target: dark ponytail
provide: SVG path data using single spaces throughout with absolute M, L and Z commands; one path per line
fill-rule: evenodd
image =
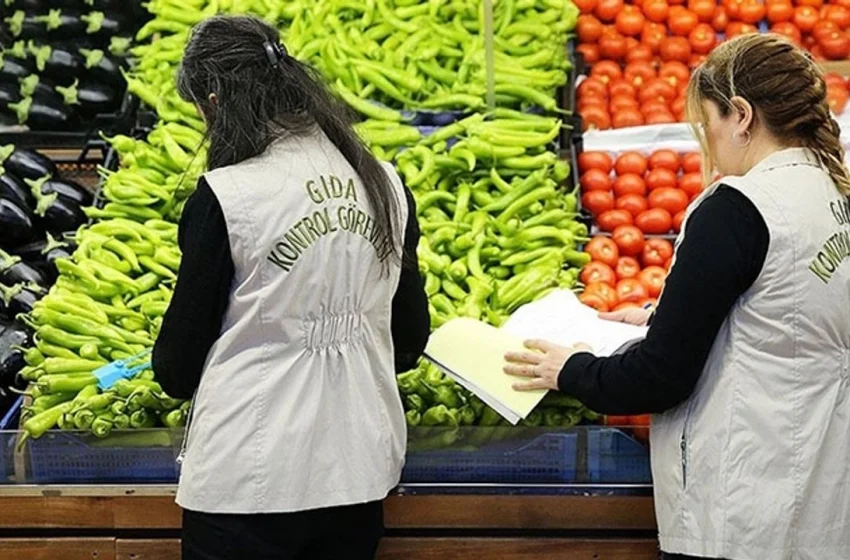
M 182 98 L 199 106 L 208 125 L 208 168 L 213 169 L 236 164 L 261 154 L 276 140 L 287 135 L 310 135 L 319 127 L 358 173 L 375 216 L 376 225 L 394 242 L 398 227 L 399 205 L 390 179 L 384 169 L 360 140 L 352 127 L 352 114 L 345 104 L 332 95 L 315 69 L 290 57 L 280 44 L 278 31 L 260 19 L 248 16 L 217 16 L 200 23 L 193 31 L 182 62 L 178 79 L 178 91 Z M 401 254 L 393 242 L 393 257 L 400 258 Z

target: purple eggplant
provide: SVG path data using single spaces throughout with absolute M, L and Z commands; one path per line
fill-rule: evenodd
M 22 284 L 36 284 L 43 287 L 47 287 L 47 282 L 45 276 L 39 271 L 30 265 L 22 261 L 20 257 L 14 256 L 0 249 L 0 283 L 7 285 Z
M 36 206 L 34 212 L 40 219 L 38 221 L 45 231 L 56 234 L 77 230 L 82 225 L 88 221 L 87 217 L 79 205 L 67 199 L 60 197 L 58 193 L 42 194 L 41 188 L 30 188 L 36 200 Z
M 0 176 L 0 197 L 6 198 L 17 202 L 22 209 L 27 210 L 31 210 L 35 204 L 35 200 L 30 190 L 27 185 L 11 173 L 5 173 Z
M 20 79 L 29 75 L 32 69 L 29 65 L 25 64 L 19 59 L 10 57 L 2 56 L 0 59 L 0 83 L 15 83 Z
M 112 57 L 105 54 L 103 50 L 97 49 L 88 49 L 82 48 L 78 51 L 85 58 L 84 65 L 87 71 L 87 77 L 93 82 L 110 86 L 117 89 L 122 89 L 124 80 L 121 70 L 121 65 Z
M 62 97 L 56 90 L 54 84 L 42 78 L 35 73 L 25 78 L 19 80 L 20 85 L 19 92 L 21 97 L 33 97 L 33 99 L 44 103 L 57 103 L 62 102 Z
M 35 231 L 35 224 L 31 213 L 25 206 L 10 198 L 0 197 L 0 247 L 13 247 L 30 241 L 34 237 Z M 0 262 L 0 268 L 2 268 L 2 262 Z
M 26 314 L 31 312 L 35 304 L 43 295 L 41 291 L 36 284 L 35 289 L 30 289 L 21 284 L 17 284 L 9 286 L 0 283 L 0 318 L 7 320 L 12 320 L 20 314 Z
M 9 106 L 10 105 L 18 103 L 21 101 L 21 95 L 18 87 L 15 86 L 11 78 L 8 81 L 4 79 L 0 81 L 0 111 L 7 111 Z
M 56 91 L 64 97 L 65 104 L 76 108 L 77 112 L 83 117 L 90 118 L 100 114 L 114 111 L 118 106 L 120 99 L 114 90 L 108 87 L 94 83 L 80 84 L 76 80 L 73 85 L 69 87 L 57 86 Z
M 27 179 L 24 180 L 30 190 L 31 195 L 37 188 L 42 195 L 48 195 L 56 193 L 59 197 L 74 203 L 80 206 L 90 206 L 93 202 L 93 197 L 92 193 L 77 183 L 48 176 L 45 176 L 37 180 Z
M 0 385 L 7 387 L 15 385 L 15 377 L 20 370 L 26 365 L 23 354 L 18 348 L 31 344 L 31 338 L 25 326 L 18 322 L 15 322 L 8 325 L 0 331 Z
M 56 260 L 61 259 L 70 259 L 77 246 L 73 242 L 62 239 L 58 240 L 49 233 L 47 233 L 46 238 L 15 249 L 15 254 L 19 256 L 26 262 L 45 273 L 50 283 L 54 283 L 58 275 L 58 270 L 56 266 Z
M 112 37 L 119 35 L 130 30 L 126 19 L 113 13 L 108 14 L 102 11 L 91 11 L 80 18 L 88 24 L 85 31 L 87 35 L 103 41 L 107 41 Z
M 73 128 L 76 123 L 76 115 L 73 110 L 64 104 L 51 99 L 38 99 L 34 97 L 24 97 L 20 103 L 10 104 L 9 109 L 16 113 L 19 124 L 25 124 L 32 130 L 64 131 Z
M 39 46 L 31 41 L 28 45 L 29 52 L 35 57 L 37 68 L 41 76 L 49 79 L 61 86 L 69 86 L 84 72 L 83 59 L 79 55 L 66 49 L 55 47 L 48 45 Z
M 8 172 L 21 179 L 38 179 L 45 176 L 54 176 L 58 172 L 55 163 L 44 155 L 32 150 L 21 148 L 17 148 L 13 145 L 0 145 L 0 165 Z
M 36 19 L 44 25 L 47 33 L 46 39 L 52 43 L 57 41 L 70 40 L 83 35 L 87 27 L 87 23 L 82 18 L 82 14 L 78 12 L 59 9 L 51 9 L 46 15 L 40 16 Z

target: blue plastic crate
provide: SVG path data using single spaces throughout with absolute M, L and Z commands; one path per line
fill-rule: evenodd
M 577 433 L 550 433 L 539 435 L 530 441 L 526 439 L 499 443 L 476 449 L 466 449 L 462 448 L 430 451 L 408 451 L 402 478 L 402 483 L 431 482 L 465 483 L 561 483 L 574 481 L 576 477 L 577 455 Z
M 587 447 L 588 475 L 590 482 L 605 484 L 647 484 L 652 482 L 649 451 L 645 446 L 620 430 L 611 428 L 599 428 L 588 431 Z
M 9 480 L 12 475 L 12 467 L 14 463 L 13 457 L 16 438 L 16 433 L 8 430 L 15 430 L 23 402 L 23 397 L 19 397 L 0 420 L 0 484 L 4 483 Z
M 23 403 L 24 397 L 22 396 L 15 401 L 6 413 L 0 420 L 0 430 L 11 430 L 16 428 L 15 424 L 17 423 Z
M 162 483 L 172 483 L 178 480 L 179 471 L 175 459 L 174 447 L 170 445 L 139 447 L 119 444 L 114 437 L 96 442 L 76 434 L 56 431 L 48 433 L 29 444 L 32 479 L 35 483 L 129 483 L 133 482 Z

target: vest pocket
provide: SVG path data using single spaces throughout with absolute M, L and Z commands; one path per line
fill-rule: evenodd
M 682 488 L 683 490 L 687 489 L 688 466 L 689 454 L 689 447 L 688 442 L 692 403 L 689 400 L 687 408 L 682 430 L 680 445 L 681 455 Z

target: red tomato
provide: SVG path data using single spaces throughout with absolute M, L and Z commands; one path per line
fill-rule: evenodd
M 607 176 L 613 168 L 613 161 L 611 157 L 607 152 L 597 151 L 588 151 L 578 154 L 578 162 L 579 170 L 583 173 L 591 169 L 595 169 L 602 170 Z
M 669 111 L 670 109 L 668 105 L 665 101 L 659 100 L 651 100 L 641 104 L 641 110 L 645 115 L 658 112 Z
M 677 94 L 675 87 L 665 80 L 661 78 L 655 78 L 645 83 L 640 90 L 638 96 L 641 103 L 647 103 L 651 101 L 661 101 L 668 103 L 674 100 Z
M 687 208 L 690 198 L 685 191 L 677 188 L 671 188 L 663 187 L 651 191 L 648 198 L 649 208 L 662 208 L 668 211 L 672 216 L 681 211 L 683 211 Z
M 667 234 L 672 228 L 672 216 L 668 211 L 661 208 L 654 208 L 644 212 L 634 220 L 635 225 L 646 234 Z M 611 212 L 616 212 L 616 209 Z
M 615 33 L 604 33 L 598 42 L 600 54 L 603 58 L 617 60 L 623 59 L 626 54 L 628 49 L 626 41 L 624 37 L 618 33 L 614 32 Z
M 850 54 L 850 36 L 845 32 L 837 30 L 830 33 L 828 36 L 819 38 L 819 45 L 825 57 L 830 60 L 840 60 L 847 59 Z
M 690 71 L 687 65 L 678 61 L 670 61 L 663 64 L 659 71 L 659 77 L 664 79 L 678 89 L 687 84 L 690 78 Z
M 646 23 L 641 36 L 641 42 L 650 48 L 654 53 L 658 53 L 663 42 L 667 35 L 667 28 L 659 23 Z
M 635 62 L 627 65 L 624 72 L 625 77 L 630 80 L 635 86 L 639 88 L 643 85 L 657 76 L 655 68 L 651 63 L 645 62 Z
M 758 24 L 765 16 L 765 5 L 755 0 L 747 0 L 741 4 L 738 16 L 738 20 L 751 24 Z
M 612 126 L 616 129 L 645 125 L 645 120 L 643 114 L 639 111 L 637 107 L 619 109 L 612 117 Z
M 781 22 L 774 24 L 771 28 L 771 32 L 784 36 L 790 40 L 794 44 L 799 46 L 802 42 L 802 36 L 800 31 L 792 22 Z
M 580 41 L 584 43 L 594 43 L 601 37 L 603 29 L 602 23 L 595 17 L 591 15 L 580 15 L 577 21 L 576 32 Z
M 842 89 L 847 89 L 847 85 L 844 79 L 841 75 L 834 72 L 825 73 L 824 77 L 827 87 L 836 87 Z
M 616 288 L 604 283 L 598 282 L 586 285 L 584 293 L 590 295 L 596 295 L 602 298 L 609 308 L 614 308 L 619 302 Z
M 661 42 L 660 53 L 662 60 L 667 61 L 671 61 L 676 60 L 685 63 L 689 61 L 691 54 L 691 46 L 687 39 L 683 37 L 667 37 Z
M 637 36 L 641 33 L 646 19 L 640 9 L 634 6 L 624 6 L 622 10 L 617 14 L 615 24 L 616 29 L 622 34 L 626 36 Z
M 659 266 L 649 266 L 642 270 L 639 275 L 638 278 L 647 290 L 649 298 L 657 298 L 661 292 L 668 272 L 663 268 Z
M 679 179 L 678 187 L 685 193 L 690 200 L 691 200 L 700 194 L 703 188 L 701 173 L 697 172 L 690 172 L 682 175 Z
M 668 21 L 668 27 L 672 34 L 683 37 L 687 37 L 690 33 L 697 25 L 699 23 L 699 19 L 697 15 L 685 9 L 681 9 L 674 12 L 671 11 Z
M 606 312 L 610 311 L 610 307 L 604 298 L 597 294 L 589 294 L 585 292 L 579 296 L 579 300 L 585 305 L 593 308 L 600 312 Z
M 650 424 L 651 416 L 649 415 L 632 416 L 632 425 L 639 426 L 632 429 L 635 439 L 645 444 L 648 444 L 650 440 Z
M 648 297 L 648 293 L 647 290 L 641 282 L 635 278 L 626 278 L 618 282 L 616 288 L 617 295 L 620 302 L 630 302 L 638 304 Z
M 626 151 L 619 155 L 616 159 L 614 166 L 617 175 L 634 174 L 641 176 L 646 173 L 648 165 L 647 160 L 644 155 L 639 152 L 633 151 Z
M 610 191 L 612 187 L 611 180 L 609 174 L 597 168 L 592 168 L 582 174 L 579 181 L 583 192 L 594 191 Z
M 708 23 L 712 20 L 717 4 L 714 0 L 689 0 L 688 5 L 688 9 L 696 15 L 700 22 Z
M 627 194 L 617 198 L 615 203 L 616 208 L 626 210 L 631 213 L 633 217 L 637 217 L 639 214 L 648 209 L 648 203 L 646 197 L 636 194 Z
M 615 270 L 618 280 L 635 278 L 639 275 L 641 268 L 640 263 L 633 257 L 620 257 Z
M 646 185 L 644 180 L 639 174 L 631 173 L 626 173 L 616 177 L 613 184 L 614 193 L 617 198 L 630 194 L 634 194 L 644 197 L 647 191 Z
M 741 35 L 758 33 L 758 29 L 753 25 L 737 21 L 734 21 L 727 26 L 726 34 L 727 40 Z
M 645 0 L 642 8 L 646 18 L 655 23 L 664 23 L 667 19 L 669 11 L 669 6 L 666 0 Z
M 604 263 L 594 261 L 584 267 L 580 275 L 581 282 L 586 285 L 597 282 L 605 283 L 615 287 L 617 279 L 616 275 L 612 267 Z
M 612 311 L 620 311 L 626 309 L 636 309 L 641 307 L 639 304 L 632 301 L 627 302 L 623 302 L 617 305 Z
M 595 217 L 607 211 L 615 208 L 615 200 L 614 195 L 611 191 L 594 190 L 583 193 L 581 200 L 582 206 L 592 213 Z
M 700 172 L 701 167 L 701 157 L 699 153 L 695 152 L 690 152 L 682 155 L 682 169 L 684 173 Z
M 681 167 L 681 162 L 678 154 L 674 150 L 661 149 L 663 150 L 658 150 L 651 154 L 648 161 L 649 168 L 652 169 L 660 168 L 667 169 L 677 174 Z
M 717 42 L 717 36 L 715 31 L 709 24 L 701 23 L 694 28 L 690 33 L 688 38 L 692 51 L 699 54 L 707 54 L 714 48 Z
M 589 106 L 579 111 L 580 115 L 582 118 L 583 130 L 586 131 L 590 129 L 603 130 L 611 129 L 611 119 L 607 110 L 603 107 L 593 105 L 595 106 Z
M 581 81 L 581 82 L 577 87 L 577 95 L 582 98 L 593 97 L 608 99 L 608 86 L 600 77 L 591 76 Z
M 627 427 L 630 425 L 631 417 L 629 416 L 604 416 L 605 420 L 604 422 L 606 426 L 617 427 Z
M 628 211 L 615 209 L 603 213 L 597 217 L 597 224 L 602 231 L 611 232 L 621 225 L 630 225 L 634 221 L 631 214 Z
M 834 114 L 839 115 L 843 113 L 848 103 L 848 91 L 843 87 L 836 87 L 829 85 L 827 87 L 827 99 L 830 109 Z
M 588 14 L 592 12 L 595 8 L 597 4 L 597 0 L 576 0 L 574 3 L 579 9 L 582 14 Z
M 613 81 L 622 78 L 622 70 L 619 64 L 611 60 L 603 60 L 594 65 L 593 66 L 590 75 L 602 81 L 603 83 L 608 84 Z
M 621 255 L 630 256 L 641 255 L 645 241 L 643 233 L 637 228 L 631 225 L 623 225 L 616 228 L 612 234 L 612 238 L 618 246 Z
M 724 6 L 718 6 L 715 10 L 711 23 L 712 28 L 719 33 L 724 32 L 729 23 L 729 16 Z
M 648 239 L 645 244 L 642 256 L 642 262 L 644 266 L 663 266 L 668 260 L 672 258 L 674 251 L 673 245 L 668 240 L 662 239 Z
M 601 56 L 598 45 L 585 43 L 577 46 L 576 49 L 578 53 L 580 53 L 584 61 L 589 64 L 593 64 L 597 62 L 601 59 Z
M 845 30 L 850 26 L 850 9 L 844 6 L 838 5 L 825 5 L 821 14 L 822 19 L 834 22 L 840 29 Z
M 667 260 L 664 265 L 664 268 L 669 272 L 673 264 L 673 259 L 671 258 Z
M 686 212 L 682 211 L 673 216 L 673 230 L 677 233 L 681 232 L 682 227 Z
M 808 6 L 820 9 L 824 4 L 824 0 L 797 0 L 796 3 L 800 6 Z
M 766 5 L 766 19 L 772 24 L 789 21 L 793 18 L 794 12 L 794 8 L 790 1 L 791 0 L 780 2 L 773 2 Z
M 598 0 L 593 13 L 601 20 L 605 22 L 610 22 L 614 20 L 623 7 L 623 0 Z
M 669 124 L 676 123 L 677 121 L 673 114 L 669 111 L 659 111 L 645 115 L 645 125 L 662 124 Z
M 827 37 L 834 32 L 836 32 L 839 30 L 837 25 L 834 22 L 822 20 L 815 25 L 815 27 L 812 32 L 812 36 L 813 36 L 819 44 L 822 39 Z
M 646 183 L 649 190 L 652 191 L 656 189 L 665 187 L 674 188 L 677 186 L 678 179 L 676 173 L 664 168 L 657 168 L 650 171 L 646 178 Z
M 614 121 L 616 124 L 616 115 L 621 111 L 626 109 L 639 110 L 639 104 L 635 97 L 630 95 L 619 95 L 617 96 L 613 96 L 609 104 L 609 110 L 612 115 L 614 115 Z M 615 123 L 615 128 L 619 128 L 616 125 Z
M 818 10 L 811 6 L 803 5 L 798 5 L 795 9 L 794 15 L 792 21 L 801 33 L 808 33 L 813 31 L 819 20 Z
M 631 81 L 626 78 L 620 78 L 609 83 L 609 93 L 612 98 L 619 95 L 624 95 L 634 97 L 636 96 L 637 90 Z
M 650 47 L 642 43 L 632 48 L 630 48 L 626 55 L 625 59 L 627 63 L 636 62 L 651 62 L 654 57 L 654 53 Z
M 586 109 L 592 106 L 598 107 L 606 111 L 608 107 L 608 100 L 604 98 L 600 97 L 585 97 L 583 98 L 579 98 L 577 102 L 577 106 L 580 113 Z
M 619 249 L 613 240 L 604 236 L 595 236 L 585 247 L 585 251 L 590 255 L 592 260 L 606 264 L 611 267 L 616 267 L 619 257 Z

